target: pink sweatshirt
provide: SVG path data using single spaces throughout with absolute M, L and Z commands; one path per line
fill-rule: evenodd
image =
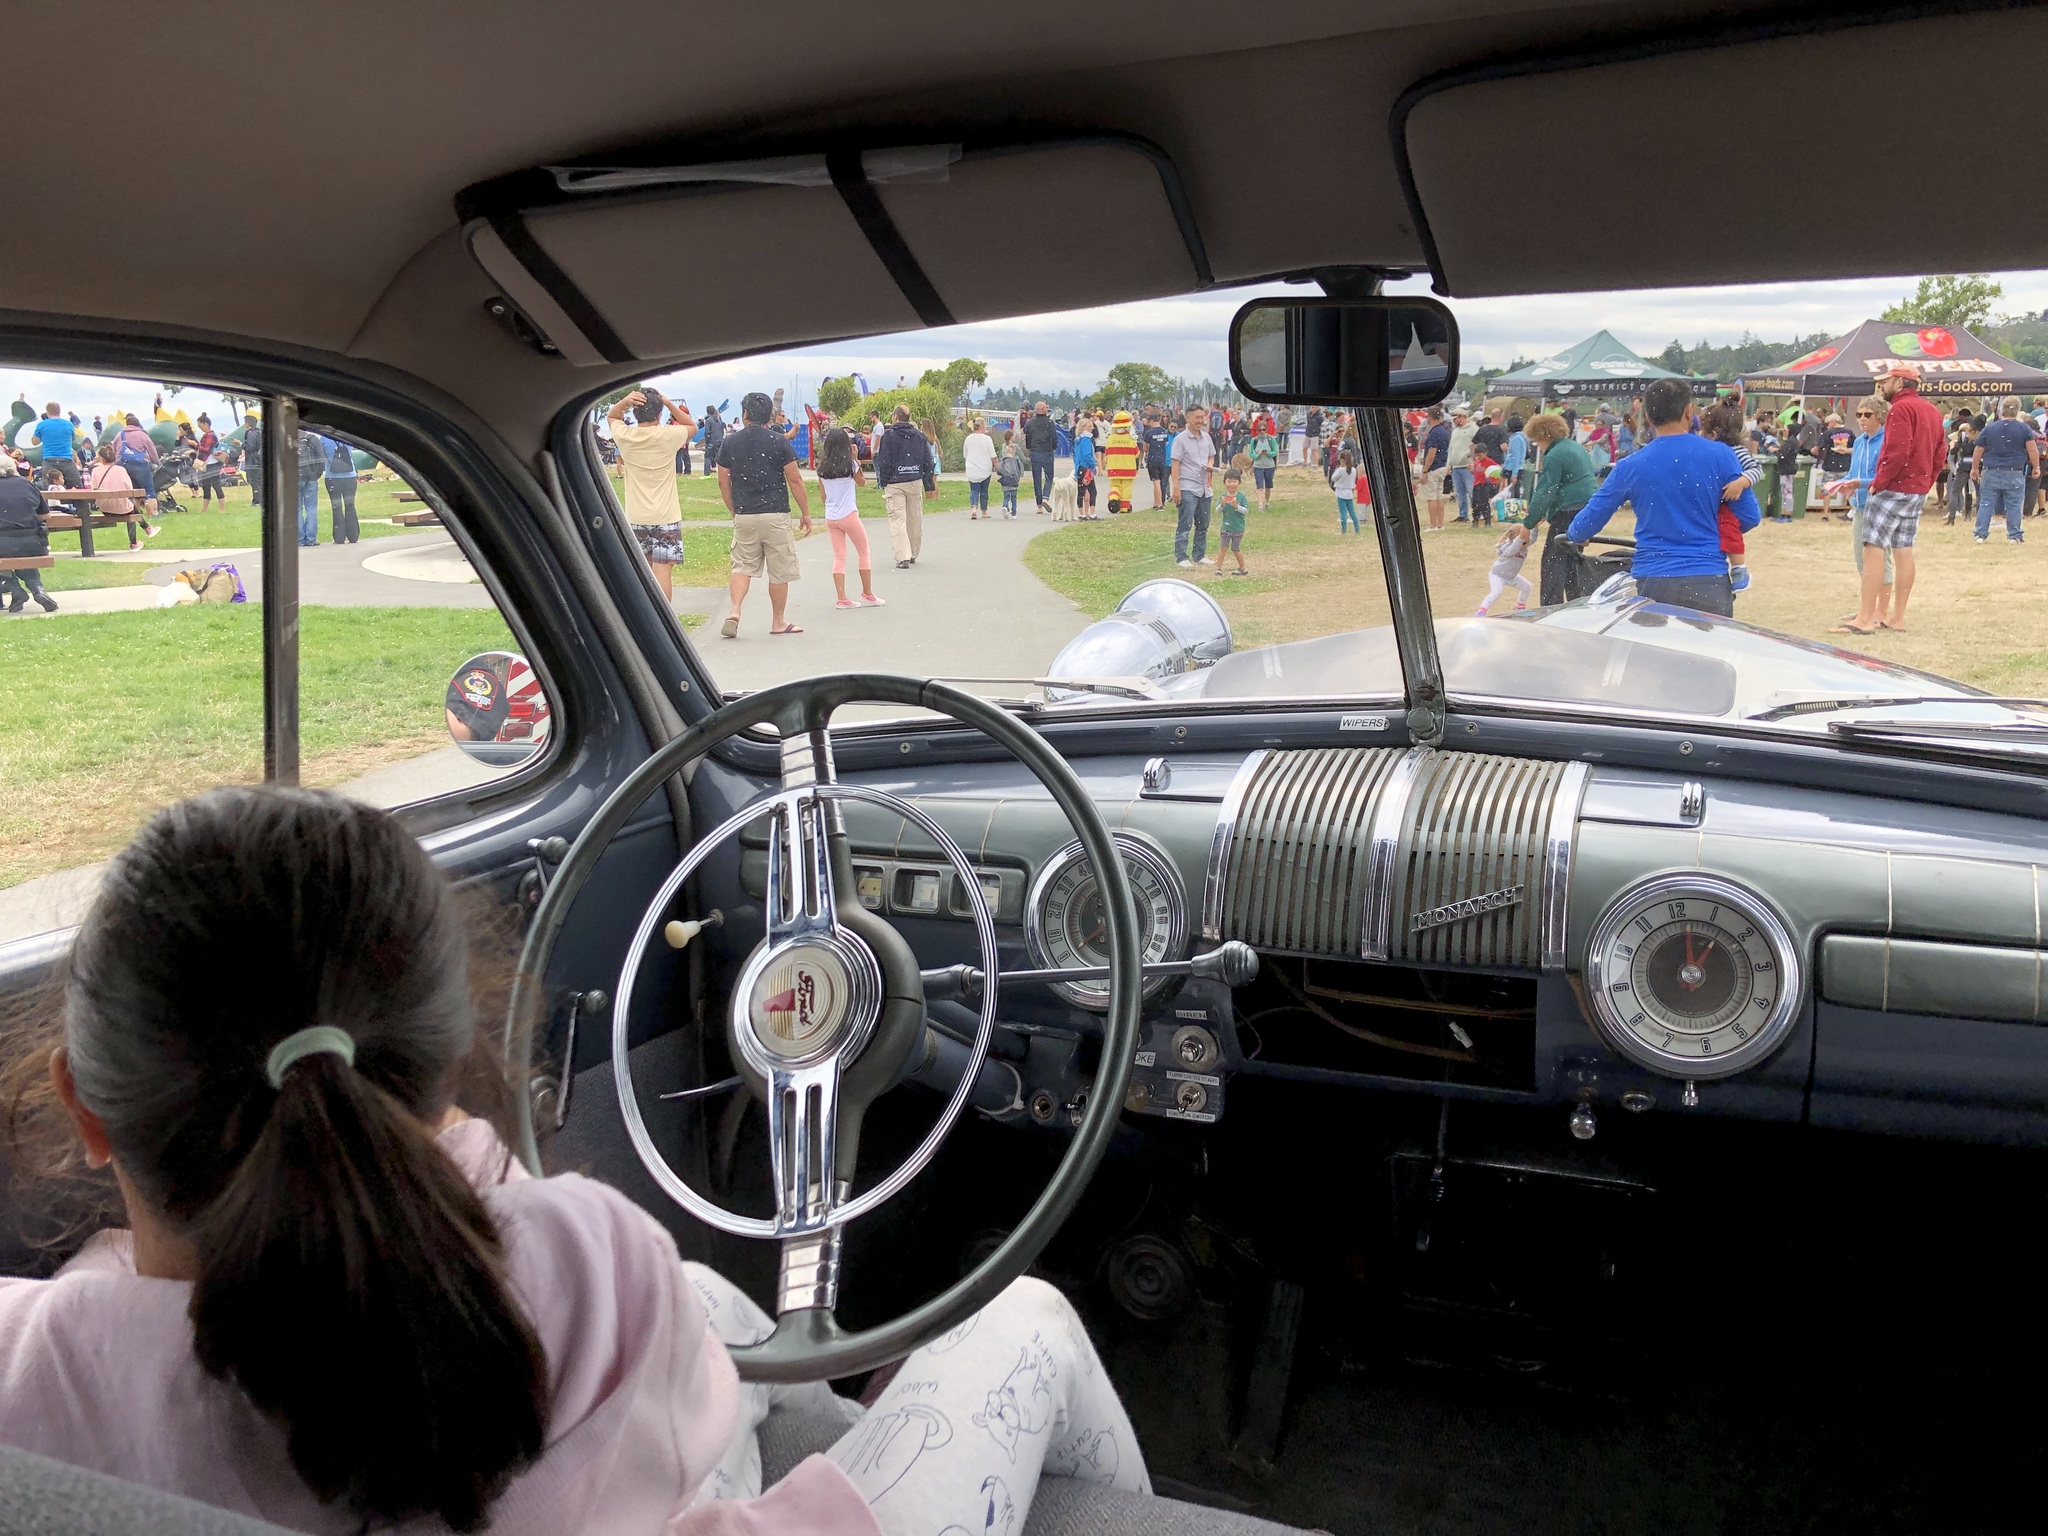
M 495 1504 L 489 1529 L 498 1536 L 564 1536 L 577 1532 L 692 1536 L 880 1536 L 873 1514 L 835 1462 L 814 1454 L 758 1499 L 689 1505 L 736 1433 L 738 1379 L 666 1232 L 616 1190 L 570 1173 L 535 1181 L 508 1160 L 489 1125 L 471 1119 L 441 1133 L 441 1144 L 478 1185 L 505 1239 L 508 1280 L 537 1328 L 549 1364 L 552 1410 L 546 1449 Z M 206 1375 L 192 1354 L 187 1282 L 136 1276 L 128 1233 L 103 1233 L 51 1280 L 0 1279 L 0 1442 L 307 1532 L 343 1535 L 360 1527 L 344 1510 L 319 1503 L 289 1465 L 282 1431 L 233 1388 Z

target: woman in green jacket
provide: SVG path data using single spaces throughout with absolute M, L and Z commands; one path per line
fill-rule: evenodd
M 1599 483 L 1587 451 L 1573 439 L 1562 415 L 1546 411 L 1531 418 L 1524 429 L 1531 443 L 1541 451 L 1541 464 L 1529 506 L 1529 524 L 1549 526 L 1541 562 L 1541 603 L 1547 607 L 1582 597 L 1584 567 L 1580 556 L 1564 540 L 1572 516 L 1589 501 Z

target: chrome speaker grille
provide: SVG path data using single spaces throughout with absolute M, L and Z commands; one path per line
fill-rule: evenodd
M 1537 968 L 1542 951 L 1543 876 L 1552 807 L 1567 769 L 1563 764 L 1477 754 L 1432 753 L 1419 766 L 1402 819 L 1390 900 L 1389 957 L 1425 965 Z M 1426 922 L 1489 900 L 1503 904 L 1418 928 L 1418 915 Z
M 1563 965 L 1565 904 L 1574 826 L 1586 775 L 1585 765 L 1423 749 L 1361 748 L 1260 752 L 1248 758 L 1221 807 L 1205 896 L 1204 933 L 1210 939 L 1234 938 L 1264 949 L 1439 966 L 1553 969 Z
M 1219 828 L 1219 838 L 1229 837 L 1220 883 L 1220 918 L 1215 936 L 1241 939 L 1257 947 L 1311 954 L 1356 954 L 1361 940 L 1360 918 L 1367 879 L 1373 810 L 1383 785 L 1404 757 L 1403 748 L 1323 749 L 1266 752 L 1247 765 L 1231 826 Z

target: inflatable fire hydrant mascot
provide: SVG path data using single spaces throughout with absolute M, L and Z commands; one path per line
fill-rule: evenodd
M 1131 487 L 1138 468 L 1140 446 L 1132 432 L 1132 419 L 1128 410 L 1119 410 L 1113 417 L 1111 430 L 1103 444 L 1103 472 L 1108 478 L 1110 487 L 1108 509 L 1111 514 L 1131 511 Z

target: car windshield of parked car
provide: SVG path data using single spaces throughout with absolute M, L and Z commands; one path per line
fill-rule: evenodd
M 1444 680 L 1452 698 L 1488 707 L 1611 713 L 1835 736 L 1913 735 L 2036 752 L 2047 718 L 2024 701 L 2048 690 L 2033 526 L 2048 405 L 2048 273 L 2005 273 L 1458 301 L 1463 371 L 1440 406 L 1401 412 L 1399 480 L 1415 505 Z M 850 668 L 963 679 L 980 692 L 1080 710 L 1312 700 L 1396 703 L 1404 689 L 1370 477 L 1354 414 L 1337 406 L 1262 406 L 1230 384 L 1229 319 L 1254 296 L 1315 291 L 1277 284 L 800 348 L 653 376 L 597 399 L 589 415 L 629 535 L 724 693 Z

